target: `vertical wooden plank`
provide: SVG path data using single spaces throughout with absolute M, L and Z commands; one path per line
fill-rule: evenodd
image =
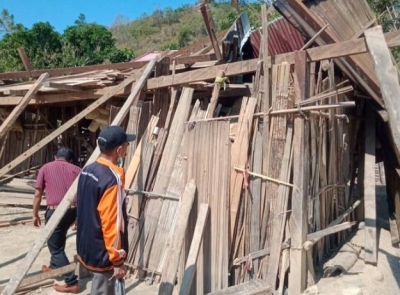
M 250 253 L 260 250 L 260 232 L 261 210 L 261 189 L 262 183 L 261 178 L 252 178 L 250 189 L 251 211 L 251 234 L 250 249 Z M 253 172 L 260 174 L 262 173 L 262 161 L 263 157 L 262 144 L 262 137 L 261 132 L 257 132 L 255 140 L 254 149 Z M 258 258 L 253 263 L 253 268 L 254 274 L 258 274 Z
M 207 118 L 211 118 L 214 117 L 214 114 L 216 106 L 218 101 L 220 90 L 222 85 L 217 81 L 215 81 L 211 99 L 208 107 L 207 114 Z M 221 69 L 217 74 L 217 78 L 223 78 L 225 74 L 224 73 Z
M 200 206 L 192 240 L 187 260 L 179 294 L 180 295 L 189 295 L 191 287 L 194 276 L 195 275 L 197 258 L 199 253 L 201 244 L 203 239 L 203 235 L 208 214 L 209 210 L 209 205 L 203 202 Z
M 29 59 L 24 48 L 22 47 L 20 48 L 18 48 L 18 52 L 21 59 L 25 68 L 25 69 L 28 73 L 28 75 L 32 77 L 31 73 L 32 69 L 32 67 Z
M 306 200 L 307 196 L 306 174 L 307 164 L 306 154 L 307 148 L 307 141 L 305 135 L 305 126 L 303 117 L 299 116 L 294 119 L 294 136 L 293 145 L 295 146 L 293 156 L 293 182 L 295 187 L 292 194 L 292 213 L 290 222 L 291 234 L 290 264 L 289 283 L 289 293 L 292 295 L 297 295 L 302 293 L 306 286 L 306 279 L 307 275 L 306 268 L 306 254 L 303 245 L 306 240 L 307 232 L 307 223 L 306 219 L 307 215 L 307 204 Z M 306 63 L 306 51 L 295 52 L 295 78 L 296 104 L 307 97 L 308 79 Z
M 161 284 L 159 290 L 159 295 L 171 295 L 175 284 L 175 280 L 179 262 L 179 257 L 181 252 L 185 234 L 188 222 L 189 216 L 193 203 L 196 189 L 196 185 L 194 180 L 192 179 L 186 186 L 183 194 L 182 199 L 178 213 L 175 227 L 174 231 L 174 235 L 170 237 L 169 242 L 170 247 L 168 249 L 166 254 L 167 262 L 162 272 L 162 277 Z
M 206 1 L 202 1 L 200 5 L 200 10 L 202 14 L 208 34 L 210 38 L 214 51 L 217 60 L 222 60 L 222 55 L 218 40 L 216 36 L 216 27 L 212 16 L 211 11 Z
M 371 106 L 367 105 L 366 113 L 365 136 L 364 181 L 364 195 L 365 217 L 365 257 L 364 259 L 365 263 L 373 264 L 377 264 L 377 235 L 376 220 L 377 216 L 376 205 L 375 171 L 375 114 Z

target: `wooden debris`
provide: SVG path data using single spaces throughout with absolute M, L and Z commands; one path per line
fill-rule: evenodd
M 257 280 L 249 281 L 249 282 L 230 287 L 222 290 L 209 293 L 207 294 L 210 295 L 225 295 L 223 294 L 230 295 L 266 295 L 271 294 L 271 289 L 269 285 L 263 280 Z

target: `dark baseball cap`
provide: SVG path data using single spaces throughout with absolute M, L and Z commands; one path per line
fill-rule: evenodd
M 124 130 L 124 129 L 119 126 L 109 126 L 100 131 L 97 141 L 100 148 L 104 150 L 112 150 L 117 147 L 122 145 L 127 142 L 131 142 L 135 140 L 136 139 L 136 135 L 132 134 L 127 134 Z

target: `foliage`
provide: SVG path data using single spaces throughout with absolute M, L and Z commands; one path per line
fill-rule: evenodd
M 106 27 L 93 23 L 87 23 L 84 15 L 80 14 L 74 24 L 66 29 L 63 34 L 56 32 L 52 26 L 48 23 L 39 22 L 34 24 L 31 29 L 26 28 L 19 24 L 15 24 L 13 15 L 9 14 L 8 10 L 3 10 L 0 21 L 0 30 L 4 33 L 2 39 L 0 39 L 0 72 L 25 70 L 18 53 L 18 48 L 23 47 L 27 54 L 34 69 L 41 69 L 61 67 L 69 67 L 99 64 L 105 62 L 122 62 L 131 60 L 134 56 L 134 51 L 131 49 L 117 49 L 116 42 L 111 33 Z
M 376 18 L 384 31 L 387 32 L 400 29 L 400 19 L 399 15 L 400 5 L 400 0 L 367 0 L 368 3 Z M 398 65 L 400 64 L 400 48 L 393 48 L 391 51 Z
M 194 5 L 186 4 L 176 9 L 168 8 L 161 10 L 157 9 L 150 15 L 144 15 L 138 19 L 133 21 L 129 21 L 125 18 L 118 16 L 114 22 L 110 29 L 117 42 L 117 47 L 126 47 L 133 48 L 135 52 L 139 55 L 152 51 L 171 49 L 179 49 L 186 46 L 199 38 L 207 36 L 207 33 L 201 13 Z M 217 31 L 229 29 L 238 16 L 237 12 L 233 7 L 230 0 L 212 0 L 207 2 L 209 3 Z M 266 2 L 262 0 L 251 1 L 240 1 L 242 11 L 247 11 L 250 23 L 253 27 L 257 27 L 261 26 L 261 3 Z M 274 18 L 279 16 L 277 13 Z

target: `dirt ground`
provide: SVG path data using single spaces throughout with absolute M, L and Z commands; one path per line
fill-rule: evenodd
M 33 227 L 32 223 L 28 224 L 21 224 L 13 226 L 0 228 L 0 285 L 6 284 L 11 276 L 18 268 L 22 260 L 33 244 L 36 238 L 40 235 L 41 229 Z M 133 279 L 126 279 L 126 290 L 128 295 L 145 294 L 154 295 L 158 294 L 158 285 L 147 285 L 143 282 Z M 13 218 L 17 219 L 24 216 L 31 216 L 31 209 L 27 209 L 12 207 L 0 207 L 0 222 Z M 50 255 L 46 246 L 44 247 L 37 258 L 29 271 L 28 275 L 33 275 L 41 273 L 41 268 L 43 264 L 48 265 Z M 76 245 L 75 241 L 76 237 L 75 232 L 71 231 L 68 234 L 66 250 L 68 256 L 71 262 L 76 251 Z M 90 279 L 85 279 L 80 282 L 81 288 L 80 294 L 90 294 L 91 283 Z M 60 294 L 54 291 L 52 287 L 45 287 L 32 292 L 32 294 L 53 295 Z M 42 223 L 42 228 L 45 226 Z

